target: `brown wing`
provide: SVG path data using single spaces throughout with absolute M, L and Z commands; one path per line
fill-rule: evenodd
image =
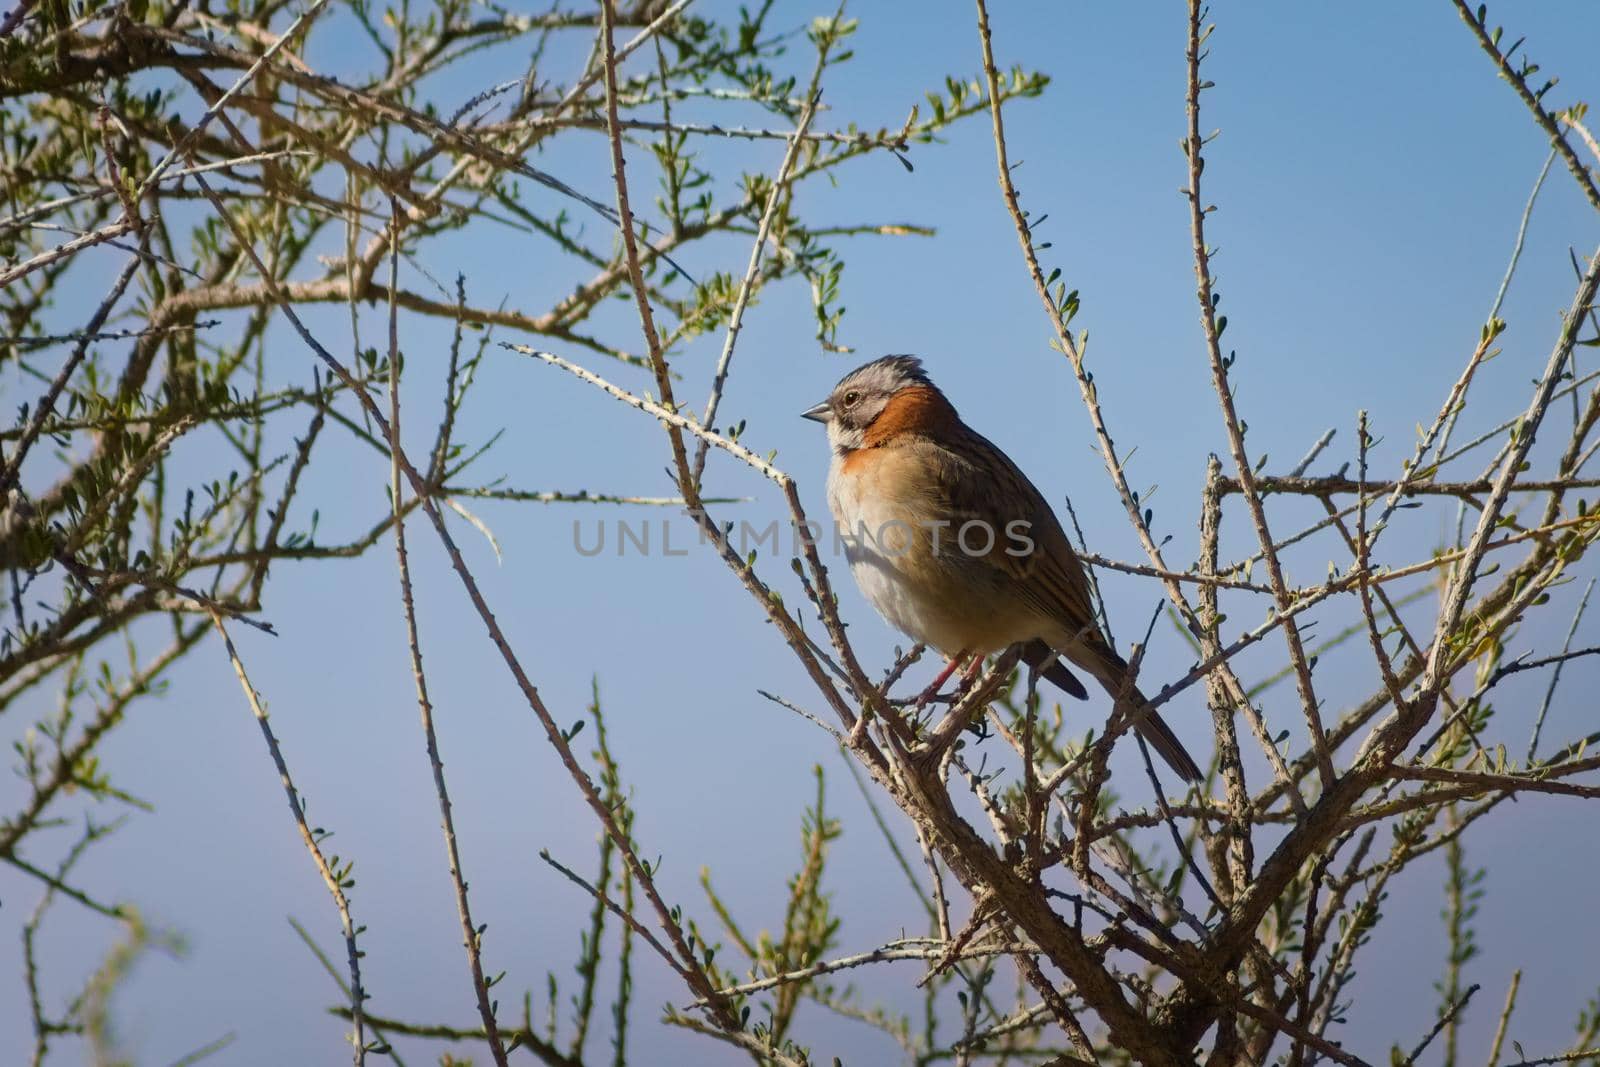
M 951 516 L 955 530 L 965 521 L 984 521 L 997 531 L 997 543 L 991 552 L 971 559 L 972 565 L 992 567 L 1006 575 L 1017 597 L 1032 604 L 1040 614 L 1077 639 L 1073 648 L 1051 648 L 1042 641 L 1029 642 L 1023 657 L 1035 667 L 1045 663 L 1059 669 L 1063 681 L 1047 669 L 1046 676 L 1074 696 L 1086 697 L 1083 687 L 1054 657 L 1058 652 L 1091 673 L 1114 697 L 1121 691 L 1128 666 L 1103 637 L 1093 611 L 1087 577 L 1053 511 L 1027 477 L 992 443 L 964 426 L 956 447 L 940 446 L 937 483 L 942 513 Z M 1133 725 L 1186 781 L 1198 781 L 1202 776 L 1198 767 L 1160 716 L 1147 707 Z M 1032 543 L 1031 551 L 1019 551 L 1020 543 L 1003 536 L 1014 521 L 1024 522 Z M 1136 708 L 1148 702 L 1136 689 L 1131 697 Z
M 970 557 L 1001 571 L 1013 580 L 1018 597 L 1030 603 L 1044 617 L 1054 620 L 1070 632 L 1101 637 L 1092 606 L 1087 578 L 1055 514 L 1034 485 L 999 448 L 964 425 L 954 447 L 940 445 L 936 484 L 943 499 L 936 502 L 941 512 L 952 519 L 950 535 L 954 539 L 965 521 L 983 522 L 994 532 L 993 545 L 988 553 Z M 982 548 L 983 540 L 975 531 L 962 548 Z

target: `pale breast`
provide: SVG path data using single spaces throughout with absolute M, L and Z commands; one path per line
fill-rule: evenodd
M 828 479 L 829 504 L 838 529 L 833 543 L 842 547 L 858 586 L 880 614 L 898 630 L 951 656 L 962 651 L 991 652 L 1036 635 L 1037 624 L 1008 588 L 1009 580 L 989 564 L 960 555 L 947 528 L 936 533 L 938 518 L 914 454 L 905 449 L 881 449 L 852 461 L 835 458 Z

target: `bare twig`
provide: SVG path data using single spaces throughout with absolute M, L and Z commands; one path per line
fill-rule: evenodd
M 346 864 L 336 871 L 322 850 L 320 842 L 324 835 L 313 831 L 305 818 L 303 801 L 291 778 L 289 770 L 258 694 L 247 677 L 244 666 L 224 626 L 221 615 L 213 612 L 212 621 L 223 640 L 227 655 L 262 733 L 287 798 L 296 827 L 338 911 L 345 940 L 350 979 L 350 1010 L 353 1027 L 353 1058 L 357 1067 L 365 1063 L 367 1048 L 363 1010 L 367 995 L 363 985 L 360 966 L 361 953 L 357 947 L 357 932 L 345 890 L 349 883 L 350 866 Z
M 400 361 L 397 307 L 391 298 L 388 323 L 389 409 L 388 437 L 391 450 L 390 492 L 394 516 L 395 546 L 410 665 L 441 822 L 447 860 L 475 997 L 490 1053 L 498 1067 L 507 1067 L 507 1054 L 497 1023 L 481 959 L 482 929 L 473 922 L 465 876 L 462 871 L 452 807 L 441 758 L 421 652 L 406 538 L 399 457 L 401 452 Z M 390 260 L 390 293 L 397 290 L 400 209 L 395 205 Z

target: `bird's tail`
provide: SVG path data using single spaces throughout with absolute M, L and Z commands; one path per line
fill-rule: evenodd
M 1188 782 L 1201 781 L 1203 773 L 1174 733 L 1157 712 L 1149 708 L 1148 699 L 1135 687 L 1129 695 L 1134 719 L 1133 726 L 1175 773 Z M 1092 675 L 1114 699 L 1122 694 L 1129 667 L 1126 662 L 1106 643 L 1077 641 L 1068 657 L 1073 663 Z M 1043 676 L 1067 692 L 1082 699 L 1087 695 L 1082 686 L 1055 657 L 1056 650 L 1040 640 L 1024 647 L 1023 659 L 1042 671 Z M 1065 677 L 1064 682 L 1056 677 L 1057 672 Z
M 1199 782 L 1203 777 L 1203 773 L 1174 733 L 1157 712 L 1148 709 L 1148 702 L 1136 688 L 1132 696 L 1135 702 L 1135 714 L 1140 716 L 1136 721 L 1134 727 L 1139 733 L 1174 771 L 1186 782 Z

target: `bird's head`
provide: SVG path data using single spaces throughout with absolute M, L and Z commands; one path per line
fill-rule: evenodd
M 887 437 L 892 423 L 894 434 L 914 427 L 909 419 L 885 414 L 905 409 L 899 415 L 955 413 L 924 371 L 921 360 L 912 355 L 889 355 L 870 362 L 850 372 L 839 381 L 827 399 L 802 412 L 802 416 L 826 425 L 831 446 L 841 454 L 880 443 Z

